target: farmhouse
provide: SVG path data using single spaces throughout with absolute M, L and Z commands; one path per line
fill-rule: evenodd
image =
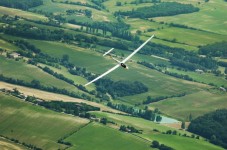
M 20 56 L 20 54 L 14 52 L 8 55 L 10 56 L 8 57 L 13 58 L 19 58 Z
M 204 73 L 204 71 L 200 69 L 197 69 L 194 71 L 200 74 Z

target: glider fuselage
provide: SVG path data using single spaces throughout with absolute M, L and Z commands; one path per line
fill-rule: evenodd
M 128 68 L 124 63 L 120 63 L 121 67 L 122 67 L 126 69 L 128 69 Z

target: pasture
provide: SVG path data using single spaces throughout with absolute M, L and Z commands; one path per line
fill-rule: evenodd
M 77 92 L 79 91 L 76 87 L 65 82 L 56 78 L 53 76 L 43 71 L 37 67 L 23 62 L 21 61 L 17 61 L 10 59 L 8 59 L 2 56 L 0 56 L 0 69 L 1 67 L 0 73 L 7 77 L 11 77 L 11 78 L 23 80 L 27 82 L 31 82 L 33 80 L 39 80 L 42 85 L 51 86 L 49 87 L 54 86 L 61 89 L 64 88 L 70 91 L 74 91 Z
M 226 10 L 227 4 L 224 0 L 211 0 L 205 4 L 204 1 L 200 1 L 200 4 L 198 4 L 198 1 L 195 1 L 191 0 L 190 2 L 194 4 L 195 6 L 200 8 L 200 11 L 198 12 L 187 14 L 183 14 L 174 16 L 164 17 L 158 17 L 153 19 L 160 22 L 162 21 L 170 23 L 172 22 L 174 23 L 186 25 L 190 27 L 192 27 L 220 34 L 227 35 L 226 24 L 227 26 L 226 17 L 222 14 L 226 14 Z
M 28 19 L 32 20 L 41 21 L 48 21 L 48 18 L 43 15 L 38 14 L 30 12 L 17 9 L 11 8 L 0 6 L 0 15 L 2 15 L 6 14 L 10 16 L 17 16 Z
M 168 67 L 168 71 L 171 72 L 179 74 L 187 75 L 193 79 L 194 80 L 198 82 L 209 84 L 213 83 L 215 85 L 220 87 L 221 86 L 227 86 L 227 79 L 226 81 L 225 76 L 221 75 L 222 76 L 217 76 L 211 73 L 204 73 L 200 74 L 196 72 L 192 71 L 185 71 L 169 68 Z M 224 71 L 223 69 L 222 67 L 222 71 Z
M 189 115 L 191 114 L 194 119 L 199 116 L 203 115 L 209 112 L 213 111 L 217 109 L 226 108 L 227 106 L 226 100 L 227 94 L 216 90 L 209 90 L 207 91 L 202 91 L 187 95 L 183 97 L 175 98 L 169 98 L 165 100 L 153 103 L 152 102 L 149 106 L 153 108 L 158 108 L 161 112 L 165 114 L 181 120 L 188 120 Z
M 150 142 L 148 142 L 144 140 L 130 134 L 124 133 L 108 127 L 100 124 L 94 123 L 90 123 L 90 124 L 80 130 L 64 140 L 67 142 L 71 142 L 73 146 L 68 149 L 71 150 L 77 149 L 84 150 L 98 150 L 103 149 L 114 150 L 118 149 L 123 150 L 151 150 L 150 146 Z
M 45 11 L 43 12 L 58 14 L 65 15 L 64 17 L 67 19 L 69 17 L 66 13 L 67 10 L 86 10 L 84 9 L 91 10 L 92 12 L 92 20 L 97 21 L 116 21 L 116 20 L 113 15 L 107 12 L 98 10 L 88 7 L 78 5 L 74 5 L 58 3 L 49 2 L 44 5 L 43 5 L 36 7 L 30 9 L 32 10 L 36 10 Z M 77 15 L 73 15 L 76 17 L 77 17 Z M 69 19 L 73 19 L 72 17 Z M 84 17 L 86 18 L 85 15 Z
M 0 127 L 0 134 L 9 138 L 13 138 L 18 140 L 19 142 L 23 142 L 27 144 L 31 144 L 43 149 L 48 149 L 65 148 L 68 146 L 61 144 L 57 143 L 58 140 L 66 135 L 76 131 L 82 126 L 88 123 L 88 120 L 59 113 L 48 110 L 43 108 L 39 106 L 32 105 L 28 103 L 11 96 L 8 96 L 4 94 L 0 93 L 0 112 L 1 116 L 0 121 L 1 122 Z
M 221 148 L 213 145 L 206 141 L 205 142 L 203 138 L 197 139 L 192 138 L 188 137 L 180 136 L 178 134 L 180 133 L 181 135 L 186 134 L 191 137 L 191 133 L 188 132 L 183 130 L 179 130 L 168 127 L 140 118 L 133 117 L 107 113 L 101 112 L 95 112 L 91 113 L 94 114 L 99 117 L 101 118 L 105 116 L 108 120 L 113 121 L 118 124 L 118 128 L 121 125 L 127 125 L 135 127 L 137 129 L 139 129 L 143 130 L 143 134 L 135 134 L 138 136 L 151 141 L 156 140 L 163 144 L 164 144 L 178 150 L 182 149 L 184 147 L 185 150 L 198 149 L 207 149 L 211 150 L 216 149 L 214 150 L 223 149 Z M 169 130 L 176 130 L 178 135 L 173 135 L 163 134 L 161 132 L 165 132 Z M 160 132 L 154 132 L 153 129 L 156 129 L 160 131 Z M 187 145 L 186 147 L 184 146 Z

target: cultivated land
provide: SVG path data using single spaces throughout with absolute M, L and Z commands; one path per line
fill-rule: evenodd
M 126 134 L 116 130 L 100 124 L 94 123 L 90 124 L 66 139 L 65 141 L 69 142 L 73 144 L 73 147 L 70 148 L 70 150 L 76 149 L 85 150 L 98 150 L 103 149 L 114 150 L 118 149 L 125 150 L 131 149 L 132 150 L 150 150 L 150 142 L 139 138 L 130 134 Z
M 193 3 L 195 6 L 200 8 L 200 11 L 195 13 L 178 15 L 174 16 L 166 17 L 158 17 L 154 19 L 157 21 L 162 21 L 170 23 L 170 22 L 187 25 L 187 26 L 194 27 L 200 29 L 205 30 L 216 33 L 227 35 L 226 27 L 227 21 L 226 23 L 226 18 L 223 14 L 227 13 L 226 12 L 227 3 L 222 0 L 211 0 L 207 3 L 204 3 L 204 1 L 200 1 L 201 3 L 199 6 L 197 2 L 192 0 L 190 1 L 186 1 L 189 3 Z
M 133 104 L 141 102 L 145 100 L 148 95 L 156 97 L 163 95 L 173 95 L 177 93 L 179 94 L 190 91 L 192 93 L 196 91 L 204 88 L 208 88 L 208 86 L 201 84 L 193 82 L 186 81 L 168 76 L 155 70 L 150 69 L 137 64 L 132 62 L 128 62 L 130 69 L 126 71 L 121 68 L 115 71 L 109 75 L 112 79 L 117 80 L 126 80 L 139 81 L 143 83 L 149 87 L 149 92 L 133 96 L 122 98 L 126 101 Z M 32 40 L 32 43 L 42 50 L 44 52 L 48 54 L 56 57 L 61 58 L 63 54 L 69 54 L 69 60 L 77 66 L 81 66 L 87 68 L 91 72 L 100 74 L 107 70 L 116 64 L 109 58 L 105 58 L 100 54 L 94 51 L 89 50 L 70 45 L 60 43 L 56 42 L 47 42 L 35 40 L 36 41 Z M 138 78 L 142 76 L 144 78 Z
M 171 98 L 151 104 L 148 106 L 158 108 L 163 112 L 168 115 L 183 120 L 188 120 L 189 115 L 192 114 L 193 118 L 195 118 L 209 112 L 213 111 L 217 109 L 226 108 L 227 106 L 226 100 L 227 94 L 216 90 L 212 90 L 208 91 L 202 91 L 184 96 L 185 97 L 175 98 Z
M 5 137 L 17 139 L 19 142 L 34 145 L 43 149 L 48 149 L 65 148 L 68 146 L 61 144 L 57 143 L 58 140 L 66 135 L 76 131 L 82 126 L 88 123 L 88 120 L 76 117 L 73 117 L 59 113 L 54 112 L 43 108 L 38 106 L 35 106 L 20 100 L 11 96 L 3 95 L 5 94 L 0 93 L 0 108 L 1 106 L 0 112 L 1 116 L 0 121 L 1 122 L 0 127 L 0 134 Z
M 41 99 L 49 101 L 54 101 L 59 100 L 57 101 L 72 102 L 85 103 L 89 105 L 96 106 L 94 107 L 99 107 L 101 110 L 106 111 L 107 111 L 115 113 L 123 113 L 123 112 L 110 108 L 101 104 L 85 100 L 81 99 L 74 98 L 64 95 L 53 93 L 43 91 L 35 89 L 25 87 L 16 85 L 10 84 L 4 82 L 0 82 L 0 88 L 2 89 L 4 88 L 9 90 L 13 90 L 15 88 L 19 90 L 22 93 L 28 96 L 34 96 Z
M 0 56 L 0 61 L 1 61 L 0 65 L 1 71 L 0 69 L 0 74 L 2 74 L 7 77 L 11 77 L 11 78 L 23 80 L 27 82 L 31 82 L 33 80 L 39 80 L 42 85 L 43 85 L 50 86 L 48 87 L 54 86 L 61 89 L 64 88 L 70 91 L 74 91 L 77 92 L 79 91 L 76 87 L 65 82 L 56 78 L 53 76 L 32 65 L 30 65 L 21 61 L 17 61 L 10 59 L 5 58 L 4 56 Z
M 7 14 L 8 15 L 13 16 L 17 16 L 28 19 L 39 21 L 47 21 L 48 19 L 48 18 L 42 15 L 30 12 L 24 11 L 17 9 L 9 8 L 0 6 L 0 16 L 3 15 Z
M 151 142 L 154 140 L 178 150 L 184 149 L 188 150 L 197 149 L 217 150 L 222 148 L 213 145 L 206 141 L 202 138 L 198 139 L 175 135 L 169 135 L 160 133 L 170 130 L 177 130 L 177 133 L 186 134 L 190 136 L 193 134 L 186 131 L 168 127 L 146 120 L 139 118 L 101 112 L 90 112 L 100 118 L 105 117 L 109 120 L 116 122 L 117 126 L 109 123 L 105 126 L 94 122 L 88 124 L 89 120 L 84 119 L 50 111 L 41 107 L 32 105 L 14 97 L 0 93 L 0 135 L 16 139 L 27 144 L 31 144 L 44 149 L 54 149 L 58 148 L 63 149 L 67 147 L 66 145 L 57 143 L 60 138 L 68 136 L 64 141 L 73 144 L 69 149 L 91 150 L 114 149 L 133 149 L 137 150 L 141 149 L 150 149 Z M 199 74 L 192 71 L 184 71 L 176 69 L 176 66 L 172 66 L 169 59 L 158 56 L 154 56 L 138 54 L 133 57 L 132 62 L 127 63 L 130 69 L 127 71 L 121 68 L 107 76 L 115 81 L 121 80 L 138 81 L 143 83 L 149 88 L 148 92 L 131 96 L 123 97 L 110 101 L 127 105 L 133 106 L 146 100 L 148 95 L 153 98 L 161 96 L 168 96 L 185 93 L 185 96 L 169 98 L 147 105 L 152 109 L 157 108 L 165 115 L 186 121 L 189 120 L 190 113 L 193 119 L 204 114 L 214 110 L 227 107 L 226 98 L 226 93 L 217 89 L 221 86 L 227 86 L 225 76 L 216 76 L 211 73 L 207 73 Z M 145 40 L 154 33 L 157 36 L 151 42 L 166 45 L 172 47 L 184 48 L 186 50 L 197 52 L 200 46 L 222 41 L 227 39 L 227 31 L 226 29 L 227 21 L 225 16 L 227 4 L 224 0 L 210 0 L 206 3 L 202 0 L 197 1 L 193 0 L 181 0 L 183 1 L 171 0 L 182 3 L 190 3 L 201 9 L 198 12 L 167 17 L 159 17 L 146 19 L 132 18 L 124 17 L 124 22 L 131 25 L 129 31 L 135 35 L 137 30 L 143 31 L 139 35 L 141 40 Z M 61 29 L 68 33 L 76 34 L 78 33 L 91 37 L 90 33 L 85 33 L 85 26 L 82 32 L 78 30 L 81 26 L 79 25 L 67 23 L 68 20 L 75 19 L 78 21 L 91 23 L 97 21 L 117 22 L 117 18 L 113 14 L 117 10 L 125 11 L 135 9 L 146 6 L 152 6 L 154 3 L 129 4 L 135 0 L 127 0 L 122 2 L 122 6 L 116 6 L 116 0 L 109 0 L 102 3 L 107 9 L 99 10 L 89 7 L 67 4 L 61 4 L 66 0 L 44 0 L 44 5 L 32 8 L 27 11 L 0 6 L 0 18 L 5 14 L 13 17 L 16 15 L 22 18 L 12 23 L 30 24 L 39 28 L 45 28 L 51 30 L 57 30 Z M 69 57 L 69 61 L 80 67 L 84 67 L 90 72 L 98 74 L 102 73 L 116 64 L 114 61 L 107 57 L 102 57 L 102 52 L 112 48 L 98 45 L 94 48 L 85 48 L 79 47 L 78 41 L 71 41 L 67 45 L 64 40 L 58 41 L 47 41 L 27 39 L 1 33 L 0 48 L 8 50 L 7 52 L 18 50 L 19 48 L 3 39 L 12 40 L 23 39 L 41 49 L 42 52 L 54 57 L 61 58 L 66 53 Z M 36 66 L 29 65 L 21 60 L 17 61 L 0 56 L 0 73 L 7 77 L 24 80 L 30 82 L 35 79 L 40 81 L 42 85 L 64 88 L 68 90 L 83 93 L 75 87 L 44 72 Z M 15 88 L 26 95 L 34 96 L 48 101 L 57 100 L 68 102 L 79 102 L 98 107 L 102 110 L 117 113 L 123 113 L 101 104 L 62 95 L 10 84 L 4 82 L 0 82 L 0 88 L 12 89 Z M 136 61 L 144 61 L 155 64 L 164 64 L 166 67 L 160 67 L 164 72 L 167 67 L 167 71 L 180 74 L 187 75 L 197 82 L 188 81 L 169 76 L 158 71 L 137 64 Z M 64 66 L 59 69 L 48 66 L 54 71 L 62 74 L 66 77 L 72 79 L 75 83 L 84 85 L 88 81 L 82 76 L 75 76 L 70 74 Z M 44 16 L 43 12 L 55 15 L 60 15 L 67 20 L 58 26 L 43 25 L 50 19 Z M 143 130 L 143 134 L 135 134 L 125 133 L 118 131 L 120 125 L 129 125 L 139 129 Z M 18 145 L 4 139 L 0 138 L 0 148 L 13 149 L 23 149 L 23 146 Z M 66 10 L 81 10 L 92 10 L 92 17 L 88 18 L 83 14 L 67 14 Z M 118 41 L 124 40 L 112 36 L 108 30 L 107 37 L 95 36 L 102 39 L 109 38 Z M 130 54 L 130 51 L 115 49 L 115 51 L 118 56 Z M 169 23 L 185 25 L 195 29 L 188 29 L 181 27 L 171 27 Z M 87 0 L 69 0 L 69 2 L 76 2 L 87 3 L 91 5 L 97 5 Z M 90 91 L 96 89 L 95 85 L 93 84 L 87 88 Z M 225 68 L 219 66 L 219 70 L 223 73 Z M 29 20 L 44 22 L 39 24 Z M 227 60 L 223 58 L 216 58 L 225 62 Z M 42 14 L 35 13 L 35 10 L 42 12 Z M 146 105 L 139 105 L 143 110 Z M 161 132 L 152 131 L 154 128 Z M 0 22 L 0 26 L 7 23 Z M 216 86 L 209 86 L 210 82 Z M 100 29 L 98 34 L 103 35 Z M 37 65 L 45 66 L 43 63 Z M 123 59 L 118 57 L 119 60 Z M 174 126 L 174 124 L 168 126 Z
M 29 150 L 27 148 L 21 145 L 17 144 L 14 143 L 10 141 L 0 137 L 0 148 L 3 150 Z
M 156 140 L 169 146 L 175 149 L 182 149 L 183 146 L 185 150 L 198 149 L 207 149 L 211 150 L 216 149 L 223 149 L 221 148 L 213 145 L 202 139 L 194 139 L 177 135 L 172 135 L 162 134 L 161 132 L 165 132 L 168 130 L 175 130 L 182 135 L 185 134 L 191 136 L 191 133 L 185 131 L 163 126 L 159 124 L 146 120 L 139 118 L 132 117 L 128 116 L 124 116 L 120 115 L 107 113 L 101 112 L 94 112 L 92 113 L 99 117 L 105 117 L 109 119 L 107 120 L 113 121 L 118 124 L 118 128 L 121 125 L 127 125 L 135 127 L 135 128 L 143 130 L 143 134 L 133 134 L 135 135 L 151 141 Z M 156 129 L 160 131 L 160 132 L 156 132 L 152 129 Z M 188 145 L 185 148 L 184 145 Z

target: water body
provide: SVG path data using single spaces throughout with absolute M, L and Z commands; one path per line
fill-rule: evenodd
M 169 117 L 163 116 L 161 116 L 162 118 L 161 122 L 158 122 L 162 124 L 163 123 L 176 123 L 181 122 L 177 120 Z

